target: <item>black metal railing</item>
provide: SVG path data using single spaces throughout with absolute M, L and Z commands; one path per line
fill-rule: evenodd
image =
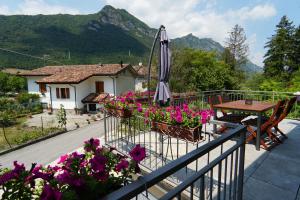
M 220 95 L 223 97 L 224 101 L 232 101 L 250 99 L 260 101 L 267 101 L 274 102 L 274 103 L 280 100 L 282 100 L 286 98 L 290 98 L 295 96 L 293 92 L 289 92 L 267 91 L 262 91 L 240 90 L 212 90 L 210 91 L 202 91 L 192 96 L 182 96 L 174 98 L 172 103 L 173 105 L 183 107 L 181 106 L 185 103 L 190 103 L 194 104 L 202 109 L 209 108 L 208 100 L 210 96 L 215 96 Z M 296 104 L 289 115 L 288 118 L 293 119 L 299 119 L 300 117 L 300 104 Z
M 180 198 L 215 199 L 241 199 L 243 182 L 245 146 L 245 135 L 246 131 L 245 127 L 241 126 L 232 129 L 227 133 L 222 136 L 215 139 L 206 131 L 206 127 L 203 128 L 201 139 L 195 142 L 191 142 L 180 138 L 175 138 L 153 130 L 151 122 L 140 116 L 135 116 L 124 119 L 105 113 L 105 139 L 106 145 L 116 148 L 120 152 L 127 155 L 134 145 L 139 144 L 146 148 L 147 158 L 141 162 L 143 169 L 147 170 L 148 174 L 139 178 L 133 183 L 126 186 L 106 197 L 106 199 L 125 199 L 138 198 L 146 196 L 151 196 L 150 188 L 153 186 L 162 188 L 169 192 L 164 196 L 151 195 L 156 198 L 171 199 L 174 197 Z
M 152 195 L 148 190 L 154 186 L 164 188 L 167 192 L 161 196 L 157 196 L 154 198 L 169 199 L 176 197 L 179 199 L 183 198 L 196 199 L 242 199 L 243 187 L 244 162 L 245 150 L 245 137 L 246 129 L 243 125 L 238 127 L 219 137 L 203 144 L 185 154 L 158 167 L 148 174 L 140 177 L 134 182 L 108 195 L 105 199 L 127 199 L 138 198 Z M 133 136 L 138 137 L 133 130 L 134 125 L 130 125 L 132 130 L 131 137 L 125 133 L 125 126 L 121 123 L 127 123 L 128 127 L 126 129 L 129 133 L 129 119 L 118 119 L 121 120 L 119 137 L 122 133 L 124 137 L 118 139 L 129 143 L 133 142 L 136 144 L 140 142 L 147 147 L 146 141 L 150 138 L 144 137 L 134 142 Z M 113 121 L 110 121 L 116 117 L 108 116 L 106 123 L 106 133 L 113 129 L 108 129 L 109 123 L 112 128 Z M 112 135 L 106 134 L 106 140 L 109 145 L 115 144 L 116 140 L 110 140 Z M 158 157 L 162 155 L 158 152 L 149 152 L 148 148 L 147 155 L 153 158 L 156 153 Z M 170 182 L 170 177 L 177 177 L 177 182 Z M 154 132 L 150 137 L 151 140 L 156 137 Z M 150 164 L 146 161 L 141 165 L 146 166 Z M 157 163 L 152 158 L 152 166 Z M 147 123 L 142 127 L 148 127 Z M 146 132 L 145 128 L 141 133 Z M 124 153 L 124 148 L 122 152 Z

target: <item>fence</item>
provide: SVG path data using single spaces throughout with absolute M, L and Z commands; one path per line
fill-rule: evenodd
M 245 150 L 245 138 L 246 128 L 243 126 L 238 126 L 222 136 L 215 139 L 204 127 L 202 133 L 201 139 L 195 142 L 191 142 L 151 130 L 151 123 L 146 121 L 143 117 L 137 116 L 124 119 L 105 113 L 104 124 L 106 145 L 113 147 L 122 153 L 127 155 L 134 145 L 139 144 L 146 148 L 147 158 L 141 162 L 142 167 L 149 173 L 144 176 L 139 177 L 136 181 L 108 195 L 105 199 L 128 199 L 137 198 L 142 199 L 146 198 L 155 199 L 159 198 L 164 199 L 182 198 L 197 199 L 242 199 L 243 187 L 244 160 Z M 158 195 L 154 192 L 150 192 L 154 187 L 159 187 L 168 192 Z
M 202 108 L 209 108 L 208 101 L 208 97 L 211 96 L 221 95 L 226 101 L 232 101 L 250 99 L 260 101 L 267 101 L 276 102 L 285 98 L 290 98 L 294 96 L 295 96 L 292 92 L 288 92 L 266 91 L 259 91 L 237 90 L 213 90 L 211 91 L 203 91 L 199 92 L 196 96 L 185 96 L 174 98 L 173 105 L 180 106 L 184 105 L 182 104 L 185 103 L 193 103 Z M 293 119 L 299 119 L 300 117 L 300 105 L 296 104 L 293 108 L 293 109 L 289 115 L 288 118 Z

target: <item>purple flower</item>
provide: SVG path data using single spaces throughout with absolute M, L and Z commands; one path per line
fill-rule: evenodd
M 102 181 L 106 181 L 109 177 L 109 173 L 107 171 L 103 170 L 104 171 L 100 171 L 96 173 L 93 173 L 93 176 L 98 180 Z
M 0 176 L 0 186 L 13 179 L 16 178 L 16 174 L 11 171 L 7 172 Z
M 104 156 L 100 155 L 96 155 L 95 157 L 90 160 L 92 170 L 97 171 L 103 171 L 105 170 L 105 166 L 107 162 L 107 158 Z
M 25 171 L 25 167 L 24 164 L 18 164 L 17 161 L 14 161 L 13 163 L 15 168 L 14 168 L 13 172 L 17 174 L 19 174 L 24 171 Z
M 146 157 L 146 153 L 145 148 L 141 147 L 139 144 L 135 146 L 130 152 L 131 153 L 129 153 L 133 160 L 134 160 L 139 163 L 141 161 Z
M 53 188 L 47 184 L 45 184 L 40 198 L 42 200 L 58 200 L 62 199 L 62 193 L 59 191 Z
M 129 164 L 129 162 L 127 160 L 123 159 L 116 165 L 116 171 L 119 172 L 124 169 L 128 168 Z
M 85 143 L 84 146 L 85 151 L 89 152 L 96 149 L 100 144 L 100 141 L 101 140 L 92 138 L 90 139 L 89 140 L 84 142 Z

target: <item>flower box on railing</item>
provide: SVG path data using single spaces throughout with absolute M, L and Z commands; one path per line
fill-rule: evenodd
M 133 115 L 132 114 L 133 111 L 128 109 L 114 108 L 108 108 L 106 109 L 108 113 L 114 116 L 116 116 L 122 118 L 129 118 Z
M 164 122 L 158 122 L 152 121 L 151 124 L 151 130 L 154 131 L 167 135 L 171 137 L 177 138 L 190 141 L 192 142 L 196 142 L 202 139 L 201 133 L 202 127 L 202 125 L 199 125 L 193 128 L 181 126 L 179 125 L 174 125 L 168 124 Z

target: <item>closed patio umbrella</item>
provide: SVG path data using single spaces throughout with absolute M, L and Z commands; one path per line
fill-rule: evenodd
M 170 71 L 171 63 L 171 52 L 169 48 L 169 39 L 168 39 L 166 31 L 164 27 L 161 28 L 160 37 L 160 45 L 159 66 L 159 76 L 158 74 L 159 81 L 157 85 L 156 90 L 154 97 L 154 101 L 164 104 L 169 101 L 170 101 L 171 97 L 171 95 L 168 82 L 169 80 Z

